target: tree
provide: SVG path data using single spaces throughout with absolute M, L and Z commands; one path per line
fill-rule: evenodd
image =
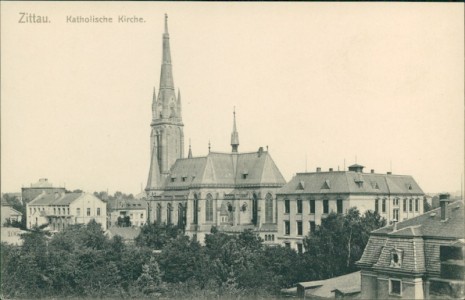
M 423 205 L 424 213 L 425 213 L 433 209 L 432 205 L 428 203 L 429 202 L 425 200 L 423 201 Z
M 385 225 L 385 220 L 381 218 L 377 212 L 368 211 L 361 217 L 357 208 L 350 208 L 346 215 L 332 213 L 322 220 L 321 224 L 314 233 L 310 233 L 304 240 L 304 244 L 306 251 L 303 256 L 303 265 L 311 266 L 315 276 L 319 279 L 324 279 L 349 273 L 358 270 L 354 263 L 359 260 L 368 241 L 370 232 Z
M 160 250 L 171 240 L 175 239 L 183 233 L 183 230 L 177 226 L 169 224 L 167 225 L 163 224 L 155 223 L 153 224 L 147 224 L 141 227 L 141 231 L 139 235 L 135 240 L 136 245 L 141 246 L 149 247 L 155 249 Z

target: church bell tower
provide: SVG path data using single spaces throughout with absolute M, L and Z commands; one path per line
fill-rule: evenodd
M 151 158 L 151 162 L 146 190 L 148 192 L 152 191 L 155 192 L 163 188 L 164 179 L 169 175 L 170 169 L 177 159 L 184 157 L 184 142 L 183 125 L 181 111 L 181 98 L 180 91 L 176 94 L 173 77 L 168 28 L 168 17 L 165 13 L 165 27 L 163 35 L 163 50 L 159 89 L 157 94 L 155 88 L 153 94 L 151 132 L 150 142 Z

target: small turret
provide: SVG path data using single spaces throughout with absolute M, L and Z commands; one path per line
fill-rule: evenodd
M 232 152 L 237 153 L 238 151 L 239 142 L 239 138 L 236 126 L 236 116 L 235 109 L 234 107 L 233 116 L 233 130 L 231 134 L 231 140 Z

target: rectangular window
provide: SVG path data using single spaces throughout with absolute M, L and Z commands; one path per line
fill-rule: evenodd
M 59 206 L 58 211 L 59 216 L 61 213 L 61 208 Z
M 100 208 L 97 208 L 97 216 L 100 216 Z
M 401 295 L 401 281 L 399 280 L 391 279 L 390 282 L 390 294 L 395 295 Z
M 301 254 L 303 253 L 303 245 L 299 243 L 297 245 L 298 253 Z
M 287 248 L 291 248 L 290 242 L 286 242 L 284 243 Z
M 288 221 L 284 221 L 285 225 L 285 235 L 289 235 L 290 233 L 290 222 Z
M 298 199 L 297 202 L 297 213 L 300 213 L 301 215 L 302 211 L 302 200 Z
M 407 199 L 404 198 L 403 201 L 403 212 L 407 212 Z
M 379 201 L 377 198 L 375 201 L 375 212 L 379 212 Z
M 311 214 L 315 214 L 315 200 L 310 200 L 310 212 Z
M 141 215 L 140 213 L 140 218 L 143 219 L 143 215 L 144 217 L 143 212 Z
M 91 208 L 87 208 L 87 216 L 90 216 L 91 214 Z
M 297 235 L 302 236 L 303 232 L 302 225 L 302 221 L 298 221 L 296 222 L 297 224 Z
M 80 216 L 80 208 L 77 208 L 76 211 L 76 215 L 79 216 Z
M 310 222 L 310 233 L 314 233 L 316 229 L 316 225 L 314 221 L 310 221 L 309 224 Z
M 56 215 L 56 208 L 54 206 L 54 215 Z
M 394 209 L 393 212 L 393 219 L 397 221 L 399 221 L 399 209 Z
M 419 210 L 419 199 L 415 199 L 415 212 L 418 212 Z
M 342 199 L 338 199 L 337 202 L 337 212 L 338 214 L 342 214 L 343 212 L 343 203 Z
M 67 214 L 69 215 L 70 214 L 69 210 L 69 206 L 67 209 Z
M 411 199 L 409 199 L 409 211 L 412 212 L 413 210 L 413 200 Z
M 386 213 L 386 199 L 383 199 L 382 202 L 382 213 Z
M 329 200 L 323 200 L 323 212 L 324 214 L 328 214 L 329 212 Z
M 285 213 L 289 214 L 290 212 L 290 200 L 286 199 L 285 202 Z

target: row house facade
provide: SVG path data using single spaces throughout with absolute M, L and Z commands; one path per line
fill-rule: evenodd
M 38 196 L 26 205 L 27 221 L 27 228 L 31 228 L 48 224 L 48 228 L 52 231 L 60 231 L 64 229 L 69 225 L 78 224 L 87 224 L 89 221 L 94 220 L 102 225 L 103 230 L 107 230 L 107 204 L 103 201 L 91 194 L 85 193 L 62 193 L 56 192 L 52 193 L 48 193 L 44 191 Z
M 363 173 L 363 166 L 355 164 L 349 167 L 347 171 L 335 171 L 331 169 L 327 172 L 323 172 L 318 167 L 316 172 L 298 173 L 293 179 L 277 192 L 279 241 L 300 252 L 304 251 L 303 246 L 303 239 L 309 232 L 313 232 L 323 219 L 330 213 L 345 213 L 351 207 L 357 207 L 362 214 L 368 210 L 376 211 L 389 222 L 394 220 L 398 221 L 417 216 L 423 213 L 423 201 L 424 193 L 413 178 L 407 175 L 377 174 L 373 170 L 369 173 Z

